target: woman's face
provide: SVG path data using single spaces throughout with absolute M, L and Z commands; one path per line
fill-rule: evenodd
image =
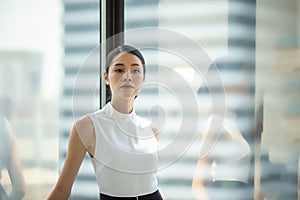
M 112 99 L 119 98 L 131 99 L 138 95 L 144 82 L 143 64 L 140 59 L 136 56 L 130 53 L 123 52 L 114 58 L 109 66 L 108 73 L 104 73 L 104 78 L 106 82 L 110 87 L 112 95 Z

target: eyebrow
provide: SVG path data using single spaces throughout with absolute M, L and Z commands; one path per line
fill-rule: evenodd
M 124 66 L 124 64 L 122 63 L 118 63 L 114 64 L 114 66 Z M 132 66 L 141 66 L 141 65 L 137 63 L 133 63 L 133 64 L 130 65 Z

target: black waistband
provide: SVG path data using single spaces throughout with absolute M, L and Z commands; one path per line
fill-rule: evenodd
M 159 191 L 158 190 L 153 193 L 145 195 L 138 196 L 134 197 L 119 197 L 111 196 L 104 194 L 100 193 L 100 200 L 163 200 L 161 195 Z

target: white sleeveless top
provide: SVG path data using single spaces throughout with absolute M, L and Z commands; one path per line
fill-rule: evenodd
M 100 193 L 106 194 L 111 196 L 126 197 L 136 196 L 148 194 L 156 191 L 158 183 L 157 181 L 156 172 L 158 164 L 157 151 L 158 148 L 156 139 L 151 128 L 150 122 L 137 116 L 134 111 L 129 114 L 124 114 L 117 111 L 112 107 L 111 103 L 107 103 L 101 110 L 88 115 L 92 121 L 94 126 L 96 140 L 96 144 L 94 156 L 91 160 L 93 164 Z
M 216 144 L 210 155 L 215 158 L 212 164 L 211 169 L 211 174 L 213 181 L 239 181 L 243 182 L 248 183 L 249 169 L 250 167 L 251 149 L 249 145 L 242 135 L 238 127 L 235 123 L 235 119 L 225 119 L 223 128 L 230 134 L 231 138 L 219 140 Z M 209 118 L 207 128 L 211 122 L 211 118 Z

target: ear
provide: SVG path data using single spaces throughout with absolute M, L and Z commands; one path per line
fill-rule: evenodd
M 103 75 L 106 85 L 107 83 L 107 86 L 109 82 L 108 78 L 108 75 L 105 71 Z

